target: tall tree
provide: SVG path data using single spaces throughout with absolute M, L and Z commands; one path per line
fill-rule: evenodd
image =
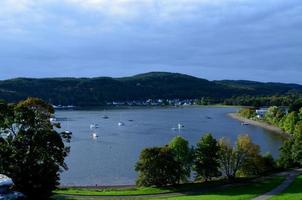
M 192 156 L 192 152 L 189 146 L 189 142 L 180 136 L 175 136 L 171 141 L 168 146 L 172 151 L 174 155 L 176 161 L 179 162 L 181 171 L 180 173 L 179 182 L 181 181 L 185 182 L 190 175 L 191 173 Z
M 286 132 L 291 134 L 294 133 L 296 123 L 299 121 L 299 117 L 297 112 L 293 111 L 295 112 L 292 112 L 285 116 L 285 118 L 283 122 L 283 126 L 282 127 Z
M 197 179 L 203 178 L 206 181 L 210 180 L 212 177 L 216 177 L 222 174 L 219 171 L 219 151 L 220 149 L 217 140 L 210 134 L 206 134 L 198 142 L 194 151 L 194 170 L 196 171 L 197 175 Z
M 51 195 L 53 191 L 59 183 L 59 171 L 68 169 L 63 159 L 68 155 L 69 149 L 65 144 L 64 141 L 68 142 L 71 137 L 65 134 L 57 132 L 54 126 L 50 122 L 50 117 L 54 112 L 53 107 L 38 99 L 30 98 L 17 104 L 0 103 L 0 157 L 0 173 L 4 173 L 12 178 L 15 184 L 17 189 L 25 194 L 31 199 L 45 199 Z
M 180 174 L 182 169 L 180 167 L 180 163 L 176 161 L 174 155 L 172 151 L 169 147 L 165 146 L 166 147 L 162 147 L 146 148 L 141 152 L 139 160 L 136 165 L 135 169 L 139 174 L 137 181 L 137 185 L 142 186 L 163 186 L 176 184 L 179 180 Z
M 237 139 L 236 143 L 234 147 L 233 148 L 230 142 L 230 141 L 223 138 L 219 141 L 220 150 L 219 155 L 219 159 L 223 173 L 227 176 L 229 180 L 233 180 L 236 176 L 236 175 L 239 170 L 243 170 L 245 166 L 246 166 L 254 160 L 252 159 L 258 158 L 259 154 L 259 146 L 252 143 L 251 138 L 247 135 L 239 135 Z

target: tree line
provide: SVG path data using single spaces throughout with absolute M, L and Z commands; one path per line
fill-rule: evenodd
M 119 101 L 123 102 L 130 101 L 145 101 L 149 99 L 197 99 L 197 103 L 205 105 L 217 103 L 231 105 L 251 105 L 255 106 L 272 105 L 288 105 L 291 100 L 291 96 L 302 94 L 302 86 L 295 84 L 267 83 L 244 81 L 212 81 L 183 74 L 173 73 L 154 72 L 123 78 L 100 77 L 94 78 L 47 78 L 43 79 L 21 78 L 0 81 L 0 98 L 10 102 L 17 102 L 31 96 L 40 98 L 51 104 L 58 105 L 91 106 L 104 106 L 107 102 Z
M 269 107 L 263 118 L 257 118 L 256 115 L 255 108 L 244 108 L 239 111 L 239 115 L 247 118 L 256 120 L 260 120 L 280 128 L 286 133 L 290 135 L 290 136 L 286 138 L 280 150 L 280 157 L 278 161 L 278 165 L 284 168 L 294 167 L 301 166 L 302 162 L 302 101 L 300 98 L 288 107 L 281 107 L 273 106 Z
M 138 173 L 137 184 L 139 186 L 162 186 L 173 185 L 186 182 L 191 179 L 191 172 L 194 171 L 194 179 L 197 181 L 209 181 L 214 178 L 221 177 L 225 177 L 230 181 L 234 181 L 237 176 L 249 176 L 260 175 L 274 170 L 276 166 L 274 160 L 270 154 L 260 155 L 260 147 L 252 142 L 251 138 L 247 135 L 239 135 L 234 146 L 231 144 L 230 140 L 223 138 L 217 140 L 209 133 L 201 137 L 195 147 L 190 147 L 188 141 L 180 136 L 177 136 L 171 140 L 169 144 L 159 147 L 146 148 L 141 153 L 135 169 Z

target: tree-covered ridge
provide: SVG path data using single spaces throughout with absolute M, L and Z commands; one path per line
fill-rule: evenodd
M 291 94 L 302 93 L 302 86 L 294 84 L 268 83 L 253 82 L 247 81 L 211 81 L 187 75 L 177 73 L 157 72 L 150 72 L 152 73 L 141 74 L 134 76 L 122 78 L 101 77 L 95 78 L 44 78 L 40 79 L 26 78 L 19 78 L 0 81 L 0 98 L 10 102 L 16 102 L 31 96 L 38 97 L 53 104 L 84 106 L 94 106 L 103 105 L 107 102 L 118 101 L 128 101 L 154 99 L 196 99 L 209 98 L 216 103 L 223 103 L 227 99 L 229 100 L 225 102 L 231 104 L 239 99 L 232 101 L 233 97 L 253 95 L 258 96 L 286 95 Z

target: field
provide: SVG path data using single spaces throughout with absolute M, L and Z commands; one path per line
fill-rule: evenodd
M 284 179 L 284 177 L 276 176 L 267 179 L 255 182 L 245 182 L 237 183 L 233 185 L 227 185 L 216 182 L 217 183 L 208 184 L 203 186 L 200 184 L 192 184 L 184 185 L 179 188 L 168 188 L 164 189 L 156 188 L 138 188 L 114 190 L 115 189 L 109 190 L 81 189 L 73 189 L 61 190 L 57 191 L 57 195 L 54 196 L 54 199 L 59 200 L 71 200 L 94 199 L 100 199 L 106 197 L 106 199 L 123 199 L 123 197 L 130 199 L 151 199 L 158 200 L 162 199 L 185 200 L 197 200 L 201 199 L 214 200 L 247 200 L 262 194 L 274 188 L 280 184 Z M 75 195 L 72 197 L 64 196 L 64 194 L 71 195 Z M 144 196 L 142 195 L 154 195 L 152 196 Z

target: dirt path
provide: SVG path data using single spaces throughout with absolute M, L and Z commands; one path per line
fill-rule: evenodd
M 288 172 L 286 180 L 284 182 L 274 189 L 264 194 L 253 199 L 251 200 L 266 200 L 272 197 L 281 193 L 287 188 L 289 187 L 291 183 L 295 180 L 297 176 L 301 173 L 301 169 L 297 170 L 295 170 Z

